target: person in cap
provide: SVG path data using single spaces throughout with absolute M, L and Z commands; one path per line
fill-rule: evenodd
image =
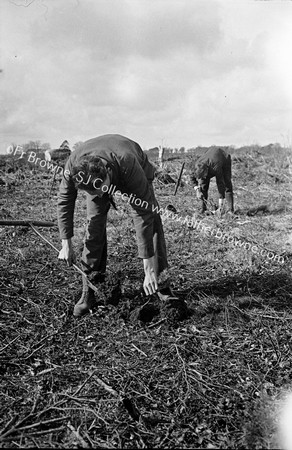
M 200 213 L 204 213 L 207 208 L 208 192 L 211 178 L 215 177 L 216 179 L 217 187 L 219 195 L 219 212 L 223 211 L 225 200 L 226 198 L 227 208 L 228 212 L 234 212 L 234 202 L 231 168 L 231 156 L 222 149 L 220 148 L 211 148 L 198 158 L 192 171 L 191 180 L 195 187 L 197 198 L 201 201 Z
M 105 279 L 107 256 L 107 234 L 106 229 L 107 215 L 113 200 L 113 194 L 119 196 L 130 204 L 132 209 L 138 249 L 138 257 L 143 260 L 144 274 L 144 281 L 143 286 L 146 296 L 157 293 L 163 301 L 171 294 L 171 290 L 164 291 L 158 285 L 158 277 L 168 266 L 164 233 L 160 215 L 156 212 L 158 205 L 154 192 L 152 183 L 156 169 L 150 162 L 147 156 L 137 143 L 126 137 L 116 134 L 108 134 L 91 139 L 85 142 L 71 154 L 65 166 L 64 173 L 60 186 L 57 207 L 58 223 L 62 244 L 62 248 L 58 257 L 71 265 L 73 261 L 72 239 L 73 235 L 73 219 L 75 203 L 78 190 L 85 190 L 87 203 L 87 225 L 82 256 L 82 263 L 85 275 L 91 275 L 94 284 L 102 283 Z M 82 316 L 91 310 L 96 303 L 94 292 L 88 285 L 87 277 L 83 277 L 83 294 L 74 309 L 74 316 Z

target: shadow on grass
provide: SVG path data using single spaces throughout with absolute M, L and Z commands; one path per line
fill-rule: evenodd
M 286 211 L 287 208 L 285 206 L 281 206 L 274 208 L 270 205 L 264 204 L 263 205 L 259 205 L 251 208 L 247 208 L 237 209 L 235 212 L 236 215 L 241 215 L 252 216 L 266 214 L 275 215 L 280 214 Z
M 283 272 L 277 272 L 275 273 L 268 273 L 256 274 L 244 273 L 234 276 L 228 276 L 222 277 L 216 280 L 194 283 L 182 291 L 176 291 L 180 298 L 181 297 L 192 302 L 192 300 L 196 301 L 204 297 L 213 296 L 211 297 L 238 299 L 242 298 L 242 301 L 239 300 L 243 308 L 245 305 L 254 306 L 270 306 L 277 310 L 282 309 L 292 309 L 292 280 L 290 274 Z

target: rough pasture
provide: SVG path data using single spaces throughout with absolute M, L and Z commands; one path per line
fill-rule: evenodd
M 100 297 L 100 305 L 92 315 L 77 320 L 72 317 L 74 303 L 81 293 L 80 275 L 58 262 L 54 251 L 27 227 L 0 227 L 0 281 L 1 311 L 0 381 L 1 427 L 0 442 L 3 447 L 116 448 L 274 448 L 279 444 L 276 430 L 279 399 L 291 384 L 292 309 L 291 254 L 291 180 L 289 154 L 283 149 L 276 154 L 248 149 L 233 155 L 233 175 L 236 215 L 219 217 L 211 212 L 203 218 L 198 217 L 200 228 L 192 229 L 176 218 L 192 215 L 196 208 L 196 201 L 190 186 L 185 183 L 174 197 L 174 183 L 165 184 L 159 178 L 154 182 L 160 206 L 174 205 L 178 215 L 163 219 L 168 247 L 172 286 L 178 297 L 186 302 L 190 313 L 185 317 L 178 308 L 166 309 L 141 292 L 142 268 L 136 256 L 135 235 L 127 204 L 119 199 L 117 211 L 111 210 L 108 219 L 108 239 L 109 245 L 108 280 Z M 53 174 L 44 169 L 11 161 L 7 156 L 1 160 L 0 219 L 20 219 L 55 220 L 58 177 L 52 189 Z M 84 196 L 80 193 L 75 218 L 75 247 L 78 264 L 86 220 Z M 188 167 L 190 155 L 174 158 L 164 163 L 163 172 L 176 181 L 184 157 Z M 108 296 L 120 284 L 123 293 L 116 306 L 105 304 Z M 59 249 L 58 229 L 39 229 Z M 210 211 L 214 211 L 217 195 L 215 182 L 211 181 Z M 212 235 L 205 228 L 216 230 Z M 219 232 L 227 236 L 219 239 Z M 239 239 L 243 244 L 234 245 Z

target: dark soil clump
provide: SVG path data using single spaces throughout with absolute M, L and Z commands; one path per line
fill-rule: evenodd
M 184 300 L 177 298 L 171 298 L 161 305 L 161 315 L 167 319 L 167 321 L 175 325 L 176 323 L 187 319 L 191 314 L 189 309 L 187 305 Z
M 184 320 L 188 318 L 191 314 L 190 310 L 187 305 L 183 300 L 176 298 L 171 298 L 163 302 L 157 295 L 153 295 L 149 301 L 141 305 L 136 306 L 130 313 L 130 321 L 140 321 L 144 323 L 148 323 L 152 322 L 155 317 L 157 321 L 165 319 L 166 322 L 174 326 L 179 322 Z

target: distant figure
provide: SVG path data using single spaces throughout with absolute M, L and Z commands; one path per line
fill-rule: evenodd
M 231 156 L 222 149 L 221 148 L 217 149 L 212 148 L 205 153 L 196 161 L 195 168 L 191 176 L 191 180 L 195 187 L 198 199 L 201 200 L 201 207 L 200 212 L 203 213 L 207 210 L 207 203 L 209 186 L 211 178 L 216 177 L 216 181 L 219 194 L 219 211 L 222 212 L 225 197 L 226 199 L 227 205 L 229 212 L 234 212 L 233 188 L 231 178 Z
M 58 163 L 60 162 L 64 162 L 71 155 L 71 151 L 67 140 L 66 140 L 60 145 L 59 149 L 49 149 L 45 151 L 45 160 L 48 161 L 53 161 Z

